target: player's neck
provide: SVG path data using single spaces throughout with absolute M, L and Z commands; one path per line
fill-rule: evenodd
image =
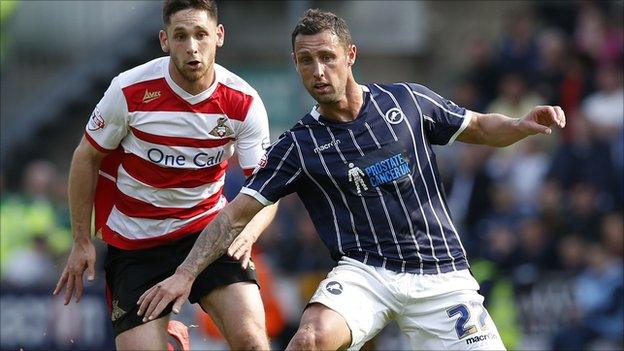
M 214 65 L 208 69 L 205 75 L 200 79 L 196 81 L 190 81 L 183 76 L 174 65 L 171 61 L 169 67 L 169 73 L 173 81 L 181 88 L 188 93 L 192 95 L 197 95 L 208 89 L 214 82 L 216 78 L 215 73 Z
M 345 96 L 340 101 L 328 104 L 319 103 L 318 112 L 325 118 L 332 121 L 341 123 L 350 122 L 356 119 L 361 109 L 364 100 L 362 88 L 360 86 L 353 78 L 349 79 L 345 88 Z

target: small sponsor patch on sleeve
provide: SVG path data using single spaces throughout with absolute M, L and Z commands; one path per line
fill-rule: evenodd
M 96 106 L 90 117 L 90 119 L 87 127 L 89 131 L 96 131 L 105 128 L 106 124 L 98 108 Z

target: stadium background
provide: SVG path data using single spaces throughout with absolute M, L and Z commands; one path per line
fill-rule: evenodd
M 623 232 L 624 96 L 622 75 L 624 38 L 622 1 L 482 2 L 352 1 L 307 1 L 219 1 L 221 21 L 226 27 L 226 43 L 216 60 L 250 82 L 259 92 L 268 108 L 273 138 L 300 118 L 312 105 L 290 62 L 290 32 L 298 17 L 310 6 L 333 10 L 346 18 L 359 49 L 355 72 L 359 82 L 408 80 L 423 83 L 459 104 L 481 112 L 496 111 L 519 117 L 535 104 L 547 103 L 563 106 L 569 125 L 550 137 L 531 138 L 510 148 L 497 149 L 459 144 L 436 149 L 451 209 L 491 313 L 509 349 L 579 349 L 583 344 L 592 349 L 622 349 L 624 323 Z M 156 35 L 161 25 L 160 2 L 1 1 L 1 106 L 0 349 L 100 349 L 113 347 L 103 292 L 103 247 L 99 244 L 97 278 L 80 304 L 63 307 L 61 300 L 50 295 L 71 246 L 66 190 L 69 161 L 91 111 L 116 73 L 161 55 Z M 305 302 L 332 264 L 296 196 L 283 199 L 277 219 L 258 242 L 255 254 L 268 270 L 261 276 L 273 345 L 281 349 L 293 334 Z M 225 348 L 225 344 L 196 314 L 196 309 L 187 305 L 179 318 L 191 327 L 193 349 Z M 390 325 L 366 349 L 409 349 L 395 325 Z M 243 180 L 239 170 L 232 166 L 226 182 L 228 196 L 235 195 Z

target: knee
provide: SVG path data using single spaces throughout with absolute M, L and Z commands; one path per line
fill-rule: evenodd
M 308 324 L 301 326 L 291 341 L 289 345 L 288 349 L 293 350 L 316 350 L 327 349 L 330 344 L 331 346 L 331 332 L 321 324 Z
M 228 338 L 228 342 L 232 350 L 269 350 L 269 344 L 268 339 L 265 328 L 262 326 L 256 326 L 252 328 L 245 328 L 241 330 L 235 335 L 230 335 Z

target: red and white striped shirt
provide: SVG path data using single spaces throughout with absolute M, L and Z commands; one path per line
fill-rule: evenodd
M 162 57 L 122 73 L 113 79 L 109 88 L 94 110 L 86 127 L 86 137 L 97 150 L 112 153 L 102 162 L 95 201 L 97 231 L 108 244 L 124 249 L 135 249 L 156 246 L 202 230 L 224 206 L 226 201 L 222 193 L 228 160 L 236 151 L 241 168 L 249 175 L 256 166 L 269 142 L 269 134 L 267 113 L 257 92 L 242 79 L 215 63 L 215 82 L 209 89 L 197 95 L 191 95 L 178 86 L 168 74 L 169 57 Z

